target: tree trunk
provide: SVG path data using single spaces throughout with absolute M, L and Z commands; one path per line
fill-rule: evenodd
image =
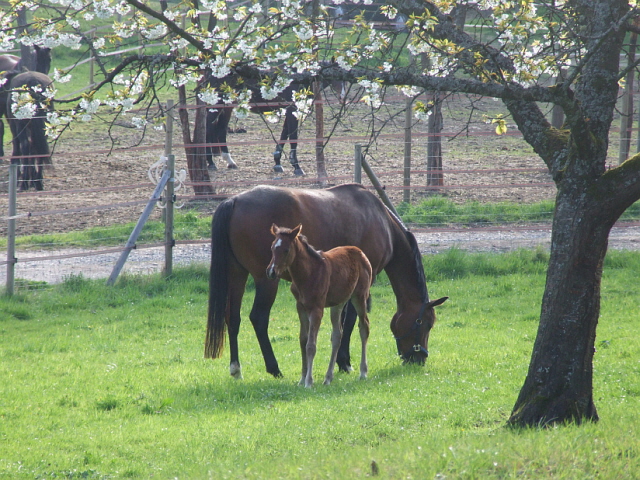
M 194 136 L 191 140 L 189 115 L 186 103 L 186 95 L 185 86 L 179 87 L 179 114 L 186 157 L 187 159 L 188 172 L 196 195 L 210 195 L 215 193 L 208 172 L 205 153 L 206 133 L 205 127 L 206 113 L 206 109 L 201 107 L 196 109 L 194 126 Z M 197 104 L 199 107 L 203 104 L 198 98 Z
M 598 417 L 592 394 L 593 358 L 595 351 L 595 339 L 600 307 L 600 291 L 603 261 L 607 250 L 609 230 L 615 221 L 609 212 L 603 213 L 602 205 L 584 193 L 584 187 L 574 187 L 559 190 L 554 218 L 551 253 L 539 327 L 527 376 L 508 423 L 514 426 L 538 426 L 571 421 L 579 424 L 585 420 L 597 421 Z

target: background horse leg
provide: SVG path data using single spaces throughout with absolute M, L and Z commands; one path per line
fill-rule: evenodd
M 297 144 L 299 123 L 298 119 L 294 114 L 296 108 L 294 105 L 287 108 L 285 116 L 286 138 L 282 138 L 285 134 L 285 128 L 283 128 L 283 132 L 280 140 L 284 140 L 288 139 L 290 142 L 290 148 L 289 160 L 294 169 L 294 176 L 304 176 L 305 173 L 298 163 L 297 154 Z
M 330 385 L 333 379 L 338 350 L 341 342 L 342 332 L 341 315 L 344 305 L 339 305 L 331 308 L 330 312 L 332 325 L 332 333 L 331 337 L 332 349 L 328 369 L 325 376 L 324 385 Z
M 3 143 L 4 139 L 4 123 L 0 117 L 0 157 L 4 157 L 5 152 L 4 151 L 4 147 Z M 2 108 L 1 105 L 0 108 Z M 1 111 L 0 114 L 1 116 Z
M 342 337 L 340 346 L 337 357 L 337 363 L 340 371 L 349 373 L 349 372 L 353 371 L 350 361 L 350 340 L 356 321 L 357 313 L 353 305 L 352 301 L 348 301 L 342 313 Z
M 206 156 L 209 170 L 217 170 L 217 167 L 212 157 L 221 155 L 224 160 L 227 161 L 227 168 L 233 169 L 237 168 L 237 164 L 233 160 L 229 152 L 227 141 L 228 126 L 230 121 L 232 110 L 231 108 L 219 108 L 221 109 L 208 110 L 206 122 L 206 142 L 209 144 L 219 144 L 215 146 L 206 147 Z
M 278 286 L 278 282 L 264 278 L 258 279 L 254 277 L 255 285 L 255 296 L 253 306 L 250 315 L 250 319 L 254 328 L 262 353 L 264 359 L 267 372 L 277 378 L 281 378 L 282 374 L 280 370 L 271 345 L 268 334 L 269 319 L 270 311 L 275 300 Z

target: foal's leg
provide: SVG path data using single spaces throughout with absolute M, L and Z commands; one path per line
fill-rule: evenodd
M 302 362 L 301 377 L 298 385 L 304 385 L 307 374 L 307 368 L 308 370 L 306 349 L 309 335 L 309 314 L 300 303 L 297 303 L 297 308 L 300 324 L 299 341 L 301 352 L 301 360 Z
M 366 294 L 353 295 L 352 300 L 355 308 L 358 314 L 359 322 L 359 331 L 361 340 L 362 352 L 361 350 L 360 373 L 360 379 L 366 379 L 368 374 L 367 353 L 367 344 L 370 331 L 370 326 L 367 311 L 368 288 Z
M 317 338 L 323 314 L 323 308 L 318 308 L 311 311 L 309 315 L 309 334 L 306 346 L 307 370 L 305 380 L 305 387 L 309 388 L 313 386 L 313 373 L 312 375 L 314 358 L 316 353 L 317 345 Z
M 341 314 L 345 304 L 337 306 L 331 307 L 331 320 L 333 329 L 331 337 L 332 349 L 330 360 L 327 372 L 325 376 L 324 385 L 329 385 L 333 379 L 336 360 L 342 336 Z

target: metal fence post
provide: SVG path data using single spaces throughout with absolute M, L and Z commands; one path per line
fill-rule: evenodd
M 8 215 L 7 252 L 7 267 L 6 290 L 6 295 L 13 295 L 15 283 L 15 265 L 16 261 L 15 254 L 15 241 L 16 219 L 14 218 L 17 212 L 17 200 L 16 202 L 18 167 L 17 163 L 9 165 L 8 206 Z
M 167 165 L 166 167 L 170 174 L 165 190 L 165 196 L 166 200 L 165 205 L 165 265 L 163 273 L 164 277 L 168 277 L 172 275 L 173 258 L 172 256 L 175 243 L 173 235 L 174 211 L 174 203 L 175 161 L 175 157 L 172 153 L 167 156 Z

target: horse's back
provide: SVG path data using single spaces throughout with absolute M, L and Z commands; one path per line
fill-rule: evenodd
M 270 228 L 272 224 L 292 228 L 302 223 L 302 232 L 314 247 L 326 251 L 338 246 L 355 245 L 364 251 L 376 273 L 382 270 L 392 256 L 394 229 L 398 228 L 383 205 L 375 196 L 360 185 L 350 184 L 322 190 L 304 189 L 294 189 L 266 186 L 255 187 L 234 197 L 234 210 L 230 225 L 230 240 L 235 257 L 252 275 L 262 276 L 271 256 L 270 249 L 272 239 Z

